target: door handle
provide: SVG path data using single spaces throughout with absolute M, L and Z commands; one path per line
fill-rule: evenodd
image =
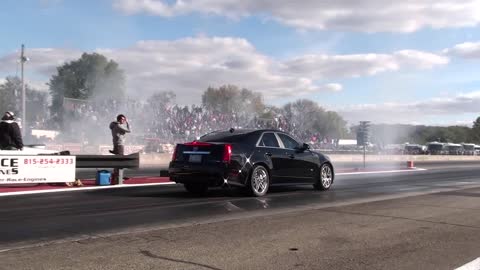
M 289 158 L 293 159 L 295 157 L 294 154 L 287 154 Z
M 268 156 L 272 156 L 272 153 L 268 152 L 266 152 L 265 155 Z

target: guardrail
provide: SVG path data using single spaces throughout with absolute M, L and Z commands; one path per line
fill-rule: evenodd
M 131 169 L 134 168 L 136 169 L 140 167 L 140 153 L 133 153 L 135 154 L 126 155 L 120 156 L 122 155 L 76 155 L 76 168 L 109 168 L 118 169 L 118 184 L 123 184 L 123 169 L 127 168 Z
M 138 152 L 133 154 L 127 155 L 120 156 L 122 155 L 76 155 L 76 168 L 116 168 L 120 169 L 125 168 L 139 168 L 140 162 L 140 156 Z

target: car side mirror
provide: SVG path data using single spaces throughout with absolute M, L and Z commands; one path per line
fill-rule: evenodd
M 310 145 L 306 143 L 303 143 L 302 148 L 304 151 L 310 149 Z
M 311 148 L 310 147 L 308 144 L 304 143 L 303 144 L 296 147 L 296 150 L 299 152 L 303 152 Z

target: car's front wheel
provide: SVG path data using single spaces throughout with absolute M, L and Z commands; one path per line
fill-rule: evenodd
M 187 191 L 195 195 L 202 195 L 206 193 L 208 189 L 208 185 L 207 184 L 199 183 L 185 183 L 184 186 Z
M 249 182 L 249 188 L 252 195 L 257 197 L 264 196 L 267 192 L 269 188 L 270 182 L 268 170 L 263 166 L 259 165 L 255 166 L 252 172 Z
M 321 165 L 319 176 L 315 184 L 314 183 L 314 188 L 318 190 L 328 190 L 331 186 L 333 182 L 333 170 L 331 166 L 327 163 Z

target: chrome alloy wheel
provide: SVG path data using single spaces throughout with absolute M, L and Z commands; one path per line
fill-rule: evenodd
M 251 180 L 251 186 L 253 194 L 253 195 L 258 196 L 262 196 L 266 194 L 268 190 L 269 186 L 269 176 L 267 170 L 262 166 L 257 166 L 252 173 Z
M 321 184 L 323 189 L 329 189 L 332 183 L 333 177 L 332 170 L 330 166 L 326 164 L 325 164 L 321 166 L 320 178 Z

